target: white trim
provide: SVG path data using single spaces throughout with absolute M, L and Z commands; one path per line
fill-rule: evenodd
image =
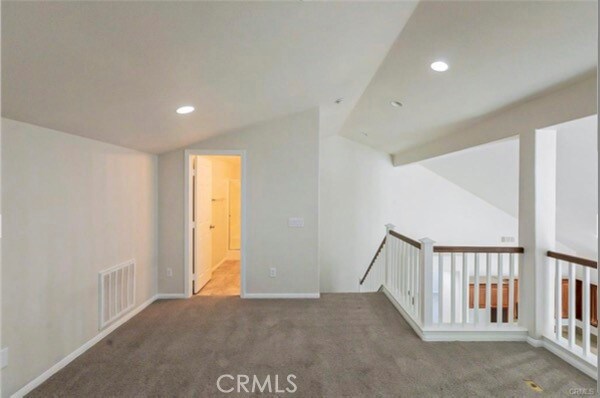
M 154 296 L 137 307 L 100 332 L 77 349 L 66 356 L 47 370 L 24 386 L 12 395 L 11 398 L 22 398 L 44 382 L 67 365 L 100 341 L 126 322 L 146 308 L 156 300 L 156 296 Z
M 246 293 L 243 298 L 252 299 L 316 299 L 320 298 L 320 293 Z
M 189 252 L 190 248 L 190 234 L 189 221 L 191 212 L 190 209 L 191 204 L 190 197 L 190 164 L 189 160 L 191 156 L 239 156 L 241 161 L 241 247 L 240 251 L 241 285 L 240 297 L 246 298 L 246 269 L 247 259 L 246 255 L 247 241 L 246 227 L 247 209 L 247 156 L 245 150 L 215 150 L 193 149 L 186 149 L 184 152 L 184 213 L 184 294 L 187 299 L 192 296 L 191 286 L 192 274 L 192 270 L 191 257 Z
M 382 291 L 395 308 L 398 310 L 401 315 L 409 324 L 418 336 L 424 341 L 423 330 L 417 321 L 410 316 L 402 307 L 396 300 L 386 287 L 382 285 L 379 290 Z
M 527 336 L 526 341 L 532 346 L 536 348 L 544 347 L 544 345 L 543 340 L 534 338 L 530 336 Z
M 568 348 L 553 340 L 545 337 L 538 339 L 529 336 L 526 328 L 517 326 L 499 326 L 495 328 L 486 327 L 476 328 L 461 325 L 455 326 L 440 326 L 430 327 L 423 329 L 419 323 L 403 309 L 383 284 L 380 289 L 423 341 L 433 342 L 436 341 L 462 341 L 466 342 L 485 341 L 519 341 L 526 342 L 532 346 L 539 348 L 543 347 L 582 372 L 598 381 L 598 369 L 593 357 L 584 358 L 570 351 Z
M 221 266 L 228 260 L 227 256 L 226 255 L 222 260 L 213 267 L 212 268 L 213 273 L 216 270 Z
M 155 296 L 156 301 L 157 300 L 166 299 L 184 299 L 188 297 L 185 294 L 181 293 L 160 293 Z
M 523 342 L 527 341 L 527 330 L 514 328 L 500 328 L 483 329 L 479 330 L 475 329 L 461 328 L 431 328 L 423 331 L 423 340 L 428 342 L 443 341 L 480 342 L 502 341 L 519 342 Z
M 526 341 L 527 337 L 527 329 L 518 326 L 482 327 L 475 327 L 472 325 L 460 325 L 452 326 L 450 325 L 434 326 L 423 328 L 418 321 L 411 316 L 395 299 L 386 287 L 383 284 L 380 289 L 409 324 L 420 338 L 424 341 L 432 342 L 437 341 L 462 341 L 466 342 L 489 341 Z
M 589 361 L 575 354 L 565 347 L 553 340 L 545 337 L 542 337 L 543 347 L 571 365 L 597 381 L 598 375 L 598 371 L 597 366 L 591 360 Z

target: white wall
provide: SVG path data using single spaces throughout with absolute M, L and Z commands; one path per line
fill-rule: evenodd
M 597 115 L 565 123 L 555 127 L 557 132 L 556 169 L 556 238 L 562 243 L 575 250 L 576 255 L 597 260 L 598 250 L 598 245 L 596 225 L 596 216 L 598 212 L 598 170 Z
M 389 156 L 340 137 L 323 138 L 321 143 L 320 234 L 321 292 L 357 291 L 358 280 L 363 274 L 385 233 L 384 223 L 396 224 L 396 230 L 415 239 L 429 237 L 439 244 L 458 245 L 501 245 L 499 236 L 513 236 L 518 239 L 518 224 L 516 219 L 494 206 L 418 164 L 393 168 Z
M 187 147 L 191 149 L 246 150 L 247 157 L 246 228 L 247 235 L 245 251 L 247 256 L 246 271 L 246 294 L 318 293 L 318 261 L 317 257 L 318 233 L 318 146 L 319 114 L 317 108 L 286 117 L 262 123 L 211 138 Z M 184 293 L 184 262 L 184 149 L 179 149 L 159 156 L 159 260 L 158 287 L 160 293 Z M 305 228 L 288 228 L 288 217 L 304 217 Z M 269 267 L 277 267 L 277 278 L 269 278 Z M 173 277 L 166 276 L 166 267 L 173 268 Z
M 511 138 L 482 145 L 425 160 L 419 163 L 437 174 L 462 187 L 477 196 L 485 200 L 514 217 L 518 217 L 519 161 L 519 141 L 517 136 Z
M 156 249 L 156 157 L 138 152 L 7 119 L 2 119 L 3 140 L 2 151 L 2 205 L 4 250 L 2 254 L 3 271 L 2 290 L 2 346 L 9 347 L 9 366 L 3 370 L 3 396 L 10 395 L 86 342 L 98 334 L 98 272 L 132 258 L 136 259 L 136 305 L 143 303 L 155 295 Z

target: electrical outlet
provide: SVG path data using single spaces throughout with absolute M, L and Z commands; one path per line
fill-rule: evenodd
M 167 277 L 171 277 L 173 276 L 173 272 L 172 268 L 167 268 L 166 271 Z
M 2 369 L 8 366 L 8 346 L 0 351 L 0 369 Z
M 276 269 L 275 267 L 271 267 L 270 270 L 269 275 L 271 278 L 275 278 L 276 276 Z
M 515 237 L 511 236 L 502 236 L 501 238 L 501 242 L 504 243 L 514 243 L 516 241 Z
M 292 228 L 303 228 L 304 226 L 304 219 L 299 217 L 292 217 L 288 219 L 288 226 Z

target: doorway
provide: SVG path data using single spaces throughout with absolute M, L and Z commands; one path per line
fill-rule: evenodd
M 244 152 L 186 151 L 186 196 L 187 200 L 186 213 L 186 249 L 188 269 L 186 281 L 186 296 L 243 296 L 244 288 L 243 224 L 244 184 Z

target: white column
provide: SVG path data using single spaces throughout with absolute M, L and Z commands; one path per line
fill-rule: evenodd
M 552 328 L 554 305 L 554 268 L 548 263 L 546 252 L 553 249 L 555 244 L 556 184 L 556 132 L 552 130 L 538 130 L 520 134 L 519 218 L 519 243 L 525 250 L 522 260 L 519 277 L 519 324 L 527 328 L 531 337 L 539 339 L 543 333 L 550 333 Z
M 421 246 L 419 261 L 420 283 L 419 295 L 420 305 L 420 317 L 423 327 L 431 326 L 433 322 L 433 246 L 435 242 L 427 237 L 420 240 Z

